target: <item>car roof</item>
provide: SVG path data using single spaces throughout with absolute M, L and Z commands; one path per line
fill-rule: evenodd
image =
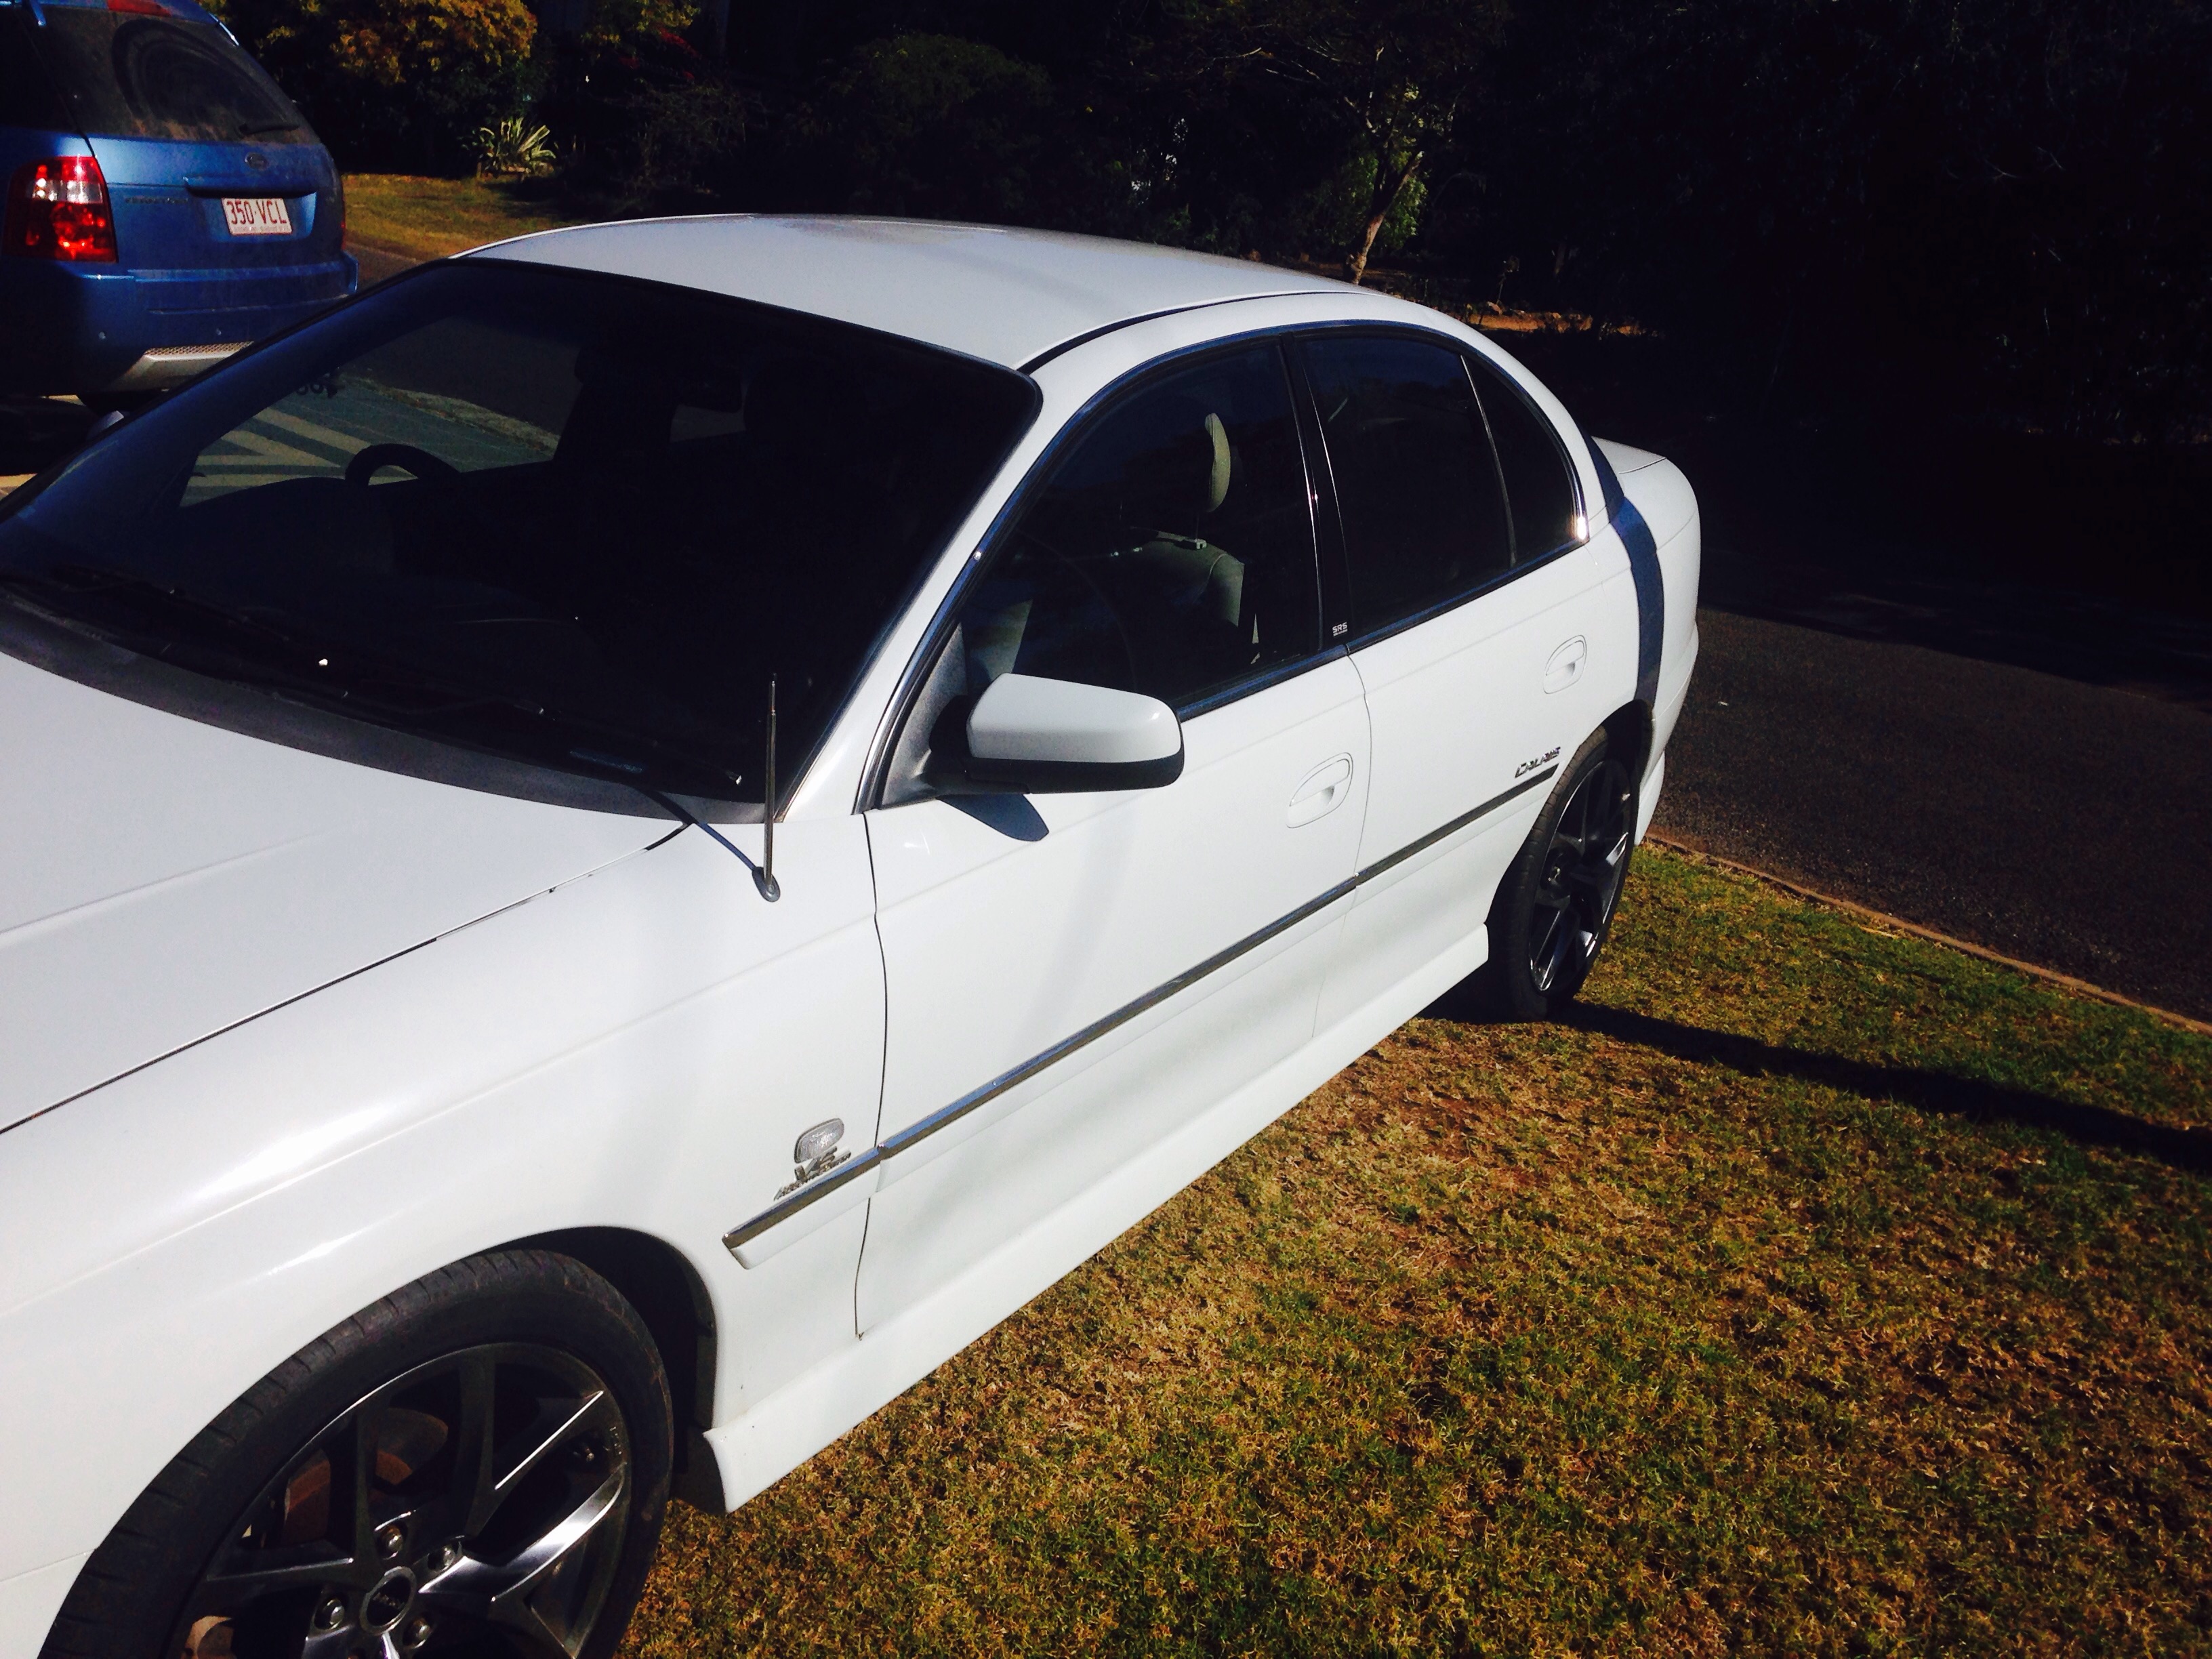
M 1361 294 L 1348 284 L 1257 263 L 1084 235 L 911 220 L 825 216 L 728 215 L 633 222 L 552 230 L 478 249 L 471 257 L 529 261 L 680 284 L 855 324 L 1019 369 L 1073 343 L 1136 319 L 1236 300 L 1295 294 Z

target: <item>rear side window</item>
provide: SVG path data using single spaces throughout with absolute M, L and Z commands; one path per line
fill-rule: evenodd
M 50 75 L 69 100 L 73 124 L 89 135 L 203 142 L 276 143 L 315 142 L 304 119 L 267 74 L 216 25 L 145 13 L 56 4 L 45 7 L 46 27 L 34 32 L 37 49 Z
M 1152 383 L 1113 408 L 1076 442 L 1023 513 L 960 614 L 967 690 L 976 694 L 1008 671 L 1136 691 L 1181 706 L 1315 650 L 1319 599 L 1305 475 L 1281 356 L 1273 344 L 1213 357 Z
M 1449 601 L 1503 573 L 1512 562 L 1506 505 L 1483 420 L 1462 358 L 1449 348 L 1409 338 L 1328 336 L 1306 341 L 1302 347 L 1322 422 L 1346 538 L 1354 632 L 1366 634 Z
M 1577 501 L 1565 458 L 1550 424 L 1504 377 L 1486 363 L 1473 363 L 1506 489 L 1514 533 L 1514 555 L 1516 564 L 1540 557 L 1577 539 L 1574 524 Z
M 0 15 L 0 126 L 53 130 L 70 128 L 75 123 L 32 51 L 28 35 L 33 25 L 19 7 Z

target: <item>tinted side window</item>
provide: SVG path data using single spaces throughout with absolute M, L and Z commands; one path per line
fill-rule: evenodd
M 1354 632 L 1367 632 L 1454 598 L 1508 568 L 1511 559 L 1506 511 L 1489 440 L 1462 359 L 1449 349 L 1413 339 L 1352 337 L 1315 337 L 1302 346 L 1321 418 L 1346 536 Z
M 1306 483 L 1281 357 L 1268 344 L 1214 358 L 1153 383 L 1111 410 L 1057 465 L 1044 489 L 1023 509 L 1001 553 L 963 605 L 960 620 L 968 692 L 977 693 L 1008 671 L 1135 690 L 1179 706 L 1316 648 L 1318 603 Z
M 1565 459 L 1549 423 L 1503 375 L 1479 362 L 1474 366 L 1507 492 L 1513 526 L 1516 562 L 1539 557 L 1576 539 L 1573 522 L 1577 501 Z

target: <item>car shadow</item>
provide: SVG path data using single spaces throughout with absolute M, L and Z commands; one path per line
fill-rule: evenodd
M 1793 1078 L 1910 1106 L 1921 1111 L 1985 1122 L 2007 1122 L 2054 1131 L 2083 1146 L 2100 1146 L 2155 1158 L 2175 1168 L 2200 1172 L 2212 1170 L 2212 1131 L 2161 1125 L 2111 1109 L 2087 1105 L 1990 1081 L 1917 1067 L 1892 1066 L 1778 1046 L 1756 1039 L 1602 1006 L 1573 1004 L 1564 1017 L 1564 1024 L 1701 1064 L 1719 1066 L 1747 1076 Z
M 1796 1079 L 1907 1106 L 1923 1112 L 1984 1122 L 2006 1122 L 2056 1132 L 2081 1145 L 2098 1146 L 2154 1158 L 2174 1168 L 2199 1173 L 2212 1172 L 2212 1130 L 2162 1125 L 2112 1109 L 2087 1105 L 1995 1082 L 1923 1068 L 1888 1065 L 1775 1045 L 1755 1038 L 1603 1006 L 1573 1003 L 1561 1017 L 1559 1024 L 1701 1065 L 1722 1066 L 1746 1076 Z M 1470 1024 L 1492 1018 L 1480 1002 L 1480 987 L 1456 987 L 1423 1012 L 1425 1017 Z

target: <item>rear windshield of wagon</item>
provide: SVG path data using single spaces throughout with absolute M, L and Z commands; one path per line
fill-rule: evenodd
M 769 687 L 775 682 L 783 779 L 814 746 L 915 583 L 1036 412 L 1035 384 L 1003 368 L 839 323 L 659 284 L 480 258 L 425 268 L 222 368 L 155 406 L 0 507 L 0 602 L 197 675 L 512 761 L 708 801 L 760 801 Z
M 262 68 L 216 23 L 170 14 L 154 0 L 95 7 L 50 2 L 40 8 L 43 27 L 21 17 L 0 49 L 32 52 L 67 112 L 68 125 L 93 136 L 266 145 L 316 142 L 303 117 Z

